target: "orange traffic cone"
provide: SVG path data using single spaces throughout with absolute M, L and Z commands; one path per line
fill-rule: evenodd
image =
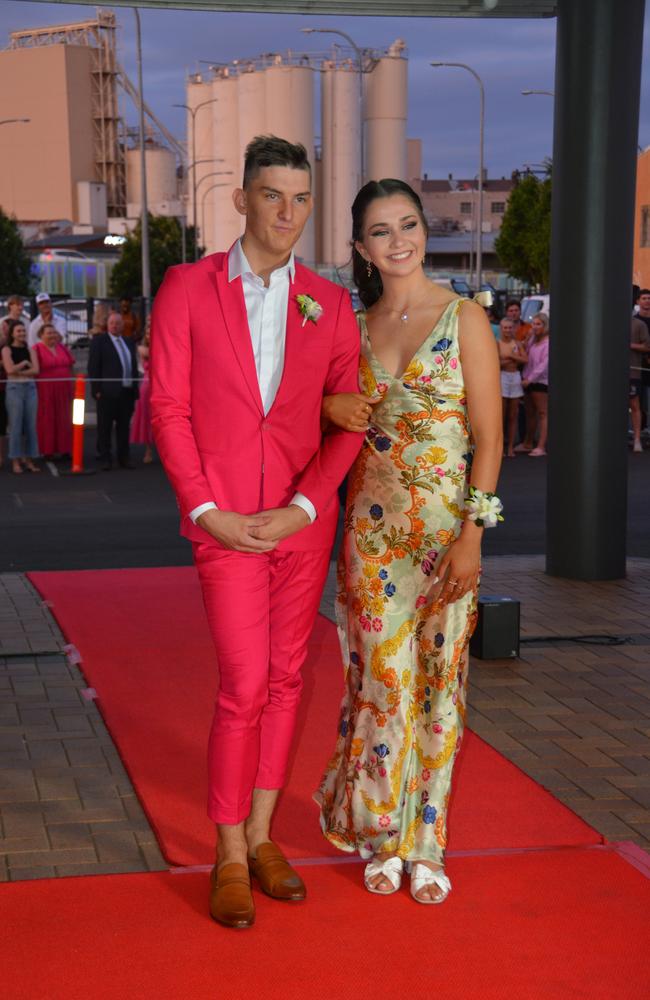
M 72 473 L 79 473 L 83 472 L 83 445 L 85 410 L 85 378 L 83 374 L 79 374 L 76 378 L 72 420 L 73 426 L 73 430 Z

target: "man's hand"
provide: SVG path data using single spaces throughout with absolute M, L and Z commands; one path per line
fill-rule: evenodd
M 261 515 L 265 518 L 267 523 L 262 527 L 254 527 L 253 532 L 254 538 L 277 544 L 281 540 L 292 535 L 308 525 L 310 521 L 309 516 L 300 506 L 293 504 L 287 507 L 267 510 Z
M 230 550 L 251 553 L 261 553 L 273 550 L 276 546 L 277 540 L 272 538 L 262 537 L 259 533 L 267 528 L 270 520 L 269 512 L 253 515 L 243 515 L 229 511 L 223 511 L 211 508 L 200 515 L 197 519 L 197 524 L 226 548 Z

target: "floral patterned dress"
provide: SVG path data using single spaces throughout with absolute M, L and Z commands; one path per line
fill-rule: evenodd
M 360 318 L 362 346 L 360 383 L 365 394 L 382 400 L 374 406 L 373 423 L 349 477 L 344 539 L 338 567 L 337 613 L 346 677 L 336 748 L 315 798 L 321 809 L 323 835 L 342 851 L 357 851 L 364 857 L 395 850 L 404 860 L 424 859 L 442 863 L 447 835 L 447 814 L 453 765 L 463 731 L 467 674 L 467 647 L 476 622 L 476 592 L 444 607 L 433 596 L 436 564 L 460 531 L 471 459 L 471 443 L 458 340 L 458 318 L 463 300 L 455 299 L 447 308 L 400 378 L 388 375 L 372 352 L 363 314 Z

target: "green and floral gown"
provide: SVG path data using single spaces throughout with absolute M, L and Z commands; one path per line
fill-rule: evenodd
M 315 798 L 321 808 L 321 825 L 325 835 L 337 848 L 366 856 L 394 850 L 404 859 L 443 861 L 452 770 L 464 724 L 468 645 L 476 620 L 476 593 L 470 593 L 454 604 L 443 606 L 434 600 L 436 565 L 460 531 L 471 460 L 471 441 L 458 341 L 458 318 L 463 300 L 453 300 L 399 379 L 388 374 L 371 351 L 363 314 L 360 318 L 362 345 L 360 386 L 366 394 L 382 400 L 374 406 L 372 422 L 361 452 L 349 475 L 344 540 L 338 567 L 337 613 L 346 677 L 336 748 Z

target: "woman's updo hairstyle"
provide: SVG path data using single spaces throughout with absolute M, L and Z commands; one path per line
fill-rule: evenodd
M 417 193 L 406 183 L 398 179 L 386 178 L 379 181 L 369 181 L 359 191 L 352 206 L 352 233 L 353 247 L 352 251 L 353 279 L 357 287 L 361 301 L 366 309 L 373 305 L 382 295 L 383 285 L 377 268 L 373 266 L 370 275 L 368 275 L 367 262 L 357 250 L 354 243 L 362 241 L 363 229 L 367 208 L 376 199 L 389 197 L 397 194 L 404 195 L 412 202 L 420 218 L 426 234 L 428 235 L 428 228 L 421 201 Z

